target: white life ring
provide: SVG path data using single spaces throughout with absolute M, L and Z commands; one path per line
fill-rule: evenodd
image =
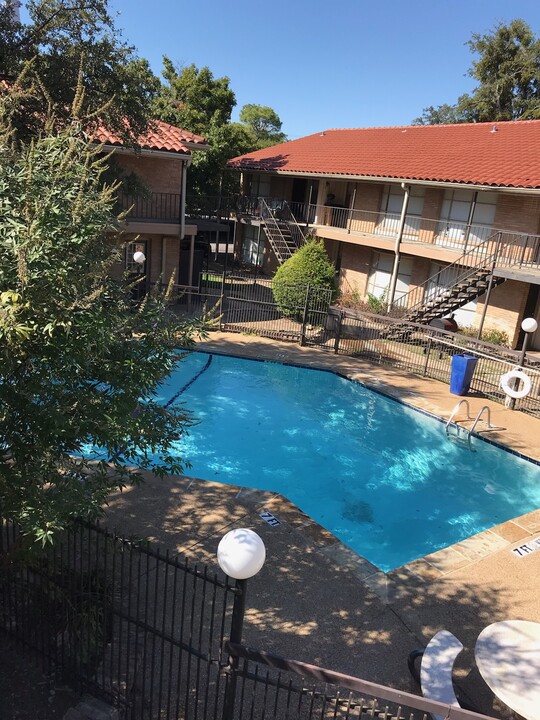
M 532 386 L 531 380 L 527 374 L 521 369 L 515 369 L 502 375 L 500 379 L 500 386 L 509 397 L 516 399 L 523 398 L 529 394 Z M 514 385 L 513 380 L 517 380 L 521 381 L 523 385 L 520 390 L 516 390 L 513 386 Z

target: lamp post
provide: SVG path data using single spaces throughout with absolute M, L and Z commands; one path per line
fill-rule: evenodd
M 249 529 L 238 528 L 228 532 L 221 540 L 218 546 L 217 553 L 218 562 L 222 570 L 230 577 L 236 580 L 236 592 L 233 606 L 230 637 L 230 643 L 235 644 L 241 643 L 245 606 L 247 580 L 255 575 L 261 570 L 266 558 L 266 550 L 263 542 L 257 533 Z M 238 664 L 238 658 L 229 654 L 223 713 L 223 720 L 232 720 L 234 711 L 236 688 L 236 671 Z
M 140 251 L 137 251 L 133 254 L 133 258 L 134 262 L 142 266 L 146 262 L 146 258 L 144 253 Z
M 535 318 L 530 317 L 524 319 L 521 324 L 521 327 L 525 334 L 524 335 L 519 362 L 519 368 L 523 368 L 525 363 L 526 351 L 530 336 L 535 333 L 538 327 L 538 323 Z M 515 398 L 506 397 L 505 406 L 511 409 L 514 409 L 515 403 Z M 519 381 L 516 379 L 514 383 L 514 390 Z

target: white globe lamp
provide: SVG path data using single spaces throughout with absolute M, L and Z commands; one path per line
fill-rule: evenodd
M 143 265 L 146 259 L 144 253 L 140 251 L 136 251 L 133 255 L 133 259 L 137 264 L 142 265 Z
M 538 325 L 537 321 L 534 318 L 530 317 L 524 319 L 521 324 L 523 331 L 527 333 L 533 333 L 537 331 Z
M 218 546 L 217 553 L 218 562 L 221 568 L 229 577 L 239 580 L 245 580 L 254 576 L 260 571 L 265 561 L 266 555 L 265 545 L 259 535 L 250 529 L 238 528 L 230 531 L 222 538 Z

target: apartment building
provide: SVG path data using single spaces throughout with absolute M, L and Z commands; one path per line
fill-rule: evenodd
M 199 269 L 195 265 L 195 240 L 197 233 L 197 226 L 186 223 L 185 207 L 186 189 L 186 177 L 194 151 L 206 151 L 208 147 L 205 139 L 161 121 L 153 121 L 151 128 L 145 136 L 139 139 L 139 146 L 135 149 L 125 146 L 120 137 L 102 127 L 96 134 L 96 140 L 102 143 L 106 152 L 112 152 L 116 166 L 126 178 L 135 177 L 143 192 L 129 193 L 126 188 L 119 196 L 120 206 L 129 210 L 124 229 L 127 242 L 124 263 L 124 269 L 133 274 L 141 274 L 145 278 L 138 287 L 140 292 L 146 291 L 150 285 L 157 282 L 168 283 L 172 276 L 177 284 L 192 285 Z M 145 262 L 141 264 L 134 262 L 133 257 L 138 250 L 144 254 Z
M 453 312 L 459 325 L 505 331 L 513 348 L 521 344 L 520 324 L 523 317 L 540 315 L 540 121 L 533 121 L 329 130 L 231 159 L 227 167 L 240 172 L 244 198 L 237 208 L 237 257 L 272 273 L 298 246 L 308 232 L 323 239 L 338 273 L 341 292 L 364 300 L 375 297 L 385 307 L 418 322 L 428 322 Z M 540 330 L 532 340 L 532 347 L 540 350 Z

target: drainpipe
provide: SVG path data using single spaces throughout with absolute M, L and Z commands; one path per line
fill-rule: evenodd
M 306 229 L 309 233 L 310 217 L 311 208 L 313 189 L 313 183 L 310 183 L 309 193 L 307 205 L 306 220 Z
M 387 306 L 388 313 L 389 312 L 394 301 L 395 292 L 397 283 L 400 259 L 400 249 L 408 206 L 410 193 L 410 187 L 404 183 L 401 183 L 401 186 L 404 191 L 404 196 L 400 219 L 398 231 L 395 242 L 395 258 L 390 282 Z
M 348 226 L 347 230 L 350 235 L 351 229 L 351 224 L 352 214 L 354 210 L 356 198 L 357 188 L 355 184 L 353 191 L 352 199 L 351 204 L 349 209 L 349 213 Z
M 187 174 L 188 160 L 182 162 L 182 169 L 181 190 L 180 213 L 180 240 L 184 239 L 185 231 L 185 219 L 186 197 L 186 184 Z
M 165 236 L 162 236 L 161 259 L 161 282 L 168 285 L 168 280 L 165 275 L 166 269 L 166 246 L 167 240 Z
M 467 253 L 466 252 L 472 223 L 477 202 L 478 195 L 478 191 L 474 192 L 474 193 L 470 208 L 466 227 L 465 232 L 464 241 L 463 254 Z

